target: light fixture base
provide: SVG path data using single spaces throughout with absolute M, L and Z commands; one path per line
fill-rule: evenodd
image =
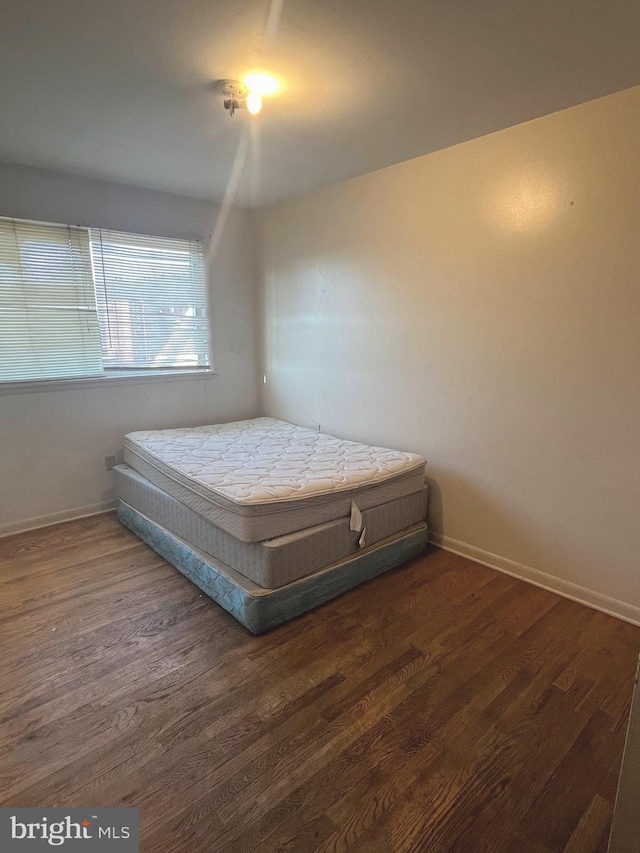
M 219 85 L 222 93 L 226 98 L 237 100 L 243 99 L 247 97 L 249 93 L 248 88 L 242 82 L 235 80 L 227 79 L 219 81 Z

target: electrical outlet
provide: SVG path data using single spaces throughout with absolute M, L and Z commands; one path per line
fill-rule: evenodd
M 116 459 L 115 455 L 105 455 L 104 460 L 105 470 L 111 470 L 115 467 L 116 463 Z
M 319 432 L 320 430 L 320 424 L 317 422 L 312 421 L 311 424 L 311 428 Z

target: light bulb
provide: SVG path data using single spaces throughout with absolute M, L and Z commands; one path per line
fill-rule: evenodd
M 257 115 L 261 111 L 262 105 L 262 99 L 260 95 L 255 92 L 251 92 L 246 99 L 246 106 L 248 111 L 253 115 Z

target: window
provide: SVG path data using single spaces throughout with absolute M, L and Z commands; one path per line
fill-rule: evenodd
M 99 375 L 102 371 L 100 352 L 100 338 L 91 270 L 91 253 L 86 229 L 4 219 L 0 219 L 0 381 L 65 378 Z
M 143 236 L 105 230 L 0 218 L 0 382 L 93 377 L 125 371 L 194 370 L 209 367 L 209 333 L 203 247 L 201 242 Z
M 102 361 L 105 369 L 124 369 L 189 368 L 208 367 L 208 322 L 202 244 L 192 241 L 147 237 L 97 229 L 90 229 L 91 250 L 102 350 Z

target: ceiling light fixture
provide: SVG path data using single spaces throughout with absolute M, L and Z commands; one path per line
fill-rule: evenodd
M 218 82 L 224 97 L 224 108 L 229 111 L 230 116 L 233 117 L 236 110 L 246 108 L 246 100 L 249 94 L 247 87 L 239 81 L 235 80 L 222 80 Z
M 263 97 L 268 97 L 277 94 L 280 89 L 280 84 L 274 77 L 262 72 L 251 72 L 242 81 L 234 80 L 219 80 L 217 86 L 224 96 L 224 107 L 232 117 L 237 109 L 246 109 L 251 115 L 257 115 L 261 111 L 263 104 Z

